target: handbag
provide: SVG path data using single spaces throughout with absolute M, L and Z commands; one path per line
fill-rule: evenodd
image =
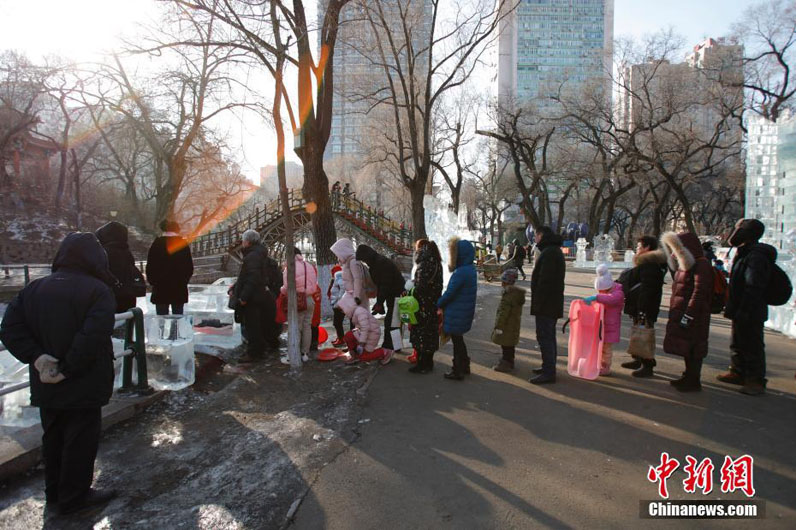
M 229 295 L 228 304 L 228 308 L 232 310 L 236 311 L 241 308 L 240 307 L 239 299 L 237 295 L 233 292 L 232 291 Z
M 641 359 L 650 360 L 654 358 L 656 346 L 655 335 L 655 329 L 637 325 L 633 325 L 631 329 L 630 340 L 628 348 L 628 353 L 632 356 Z

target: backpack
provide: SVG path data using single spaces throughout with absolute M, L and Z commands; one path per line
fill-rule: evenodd
M 729 297 L 729 292 L 728 277 L 727 273 L 715 267 L 712 267 L 713 273 L 713 288 L 711 302 L 711 314 L 719 314 L 723 312 Z
M 786 304 L 792 296 L 793 290 L 792 283 L 784 270 L 773 262 L 770 279 L 765 292 L 765 300 L 768 306 L 780 306 Z
M 401 322 L 405 324 L 409 324 L 413 325 L 417 324 L 416 314 L 420 308 L 418 300 L 413 296 L 414 290 L 413 288 L 407 295 L 398 299 L 399 317 Z
M 363 274 L 363 286 L 365 293 L 368 298 L 377 298 L 378 290 L 376 285 L 372 278 L 370 273 L 369 268 L 365 263 L 359 262 L 362 268 Z

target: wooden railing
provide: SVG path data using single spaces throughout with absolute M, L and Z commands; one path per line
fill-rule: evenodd
M 331 195 L 332 212 L 342 218 L 370 237 L 378 241 L 398 254 L 412 255 L 412 229 L 387 217 L 383 212 L 378 212 L 351 194 L 345 194 L 334 191 Z M 191 244 L 193 255 L 202 256 L 231 252 L 241 244 L 243 233 L 249 229 L 254 229 L 266 235 L 262 232 L 283 219 L 281 198 L 267 204 L 264 208 L 257 207 L 253 213 L 222 230 L 212 232 L 196 237 Z M 288 192 L 288 202 L 290 210 L 293 214 L 305 211 L 306 205 L 301 190 L 291 188 Z

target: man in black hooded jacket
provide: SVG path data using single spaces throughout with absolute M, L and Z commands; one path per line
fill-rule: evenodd
M 757 242 L 765 232 L 765 225 L 757 219 L 742 219 L 737 222 L 735 229 L 728 242 L 738 250 L 733 261 L 729 285 L 729 299 L 725 308 L 725 317 L 732 319 L 731 364 L 729 372 L 718 376 L 718 380 L 726 383 L 743 385 L 741 392 L 750 395 L 758 395 L 764 392 L 766 382 L 765 375 L 766 369 L 764 335 L 763 330 L 765 322 L 768 318 L 768 306 L 765 298 L 765 294 L 777 255 L 776 249 L 770 245 Z
M 377 252 L 372 248 L 366 245 L 358 245 L 356 252 L 356 259 L 368 265 L 371 277 L 377 289 L 377 301 L 374 309 L 386 308 L 386 315 L 384 319 L 384 335 L 382 348 L 394 349 L 391 334 L 395 300 L 400 297 L 404 289 L 405 283 L 404 277 L 393 261 Z
M 128 240 L 128 228 L 121 223 L 112 220 L 95 231 L 96 236 L 107 253 L 109 265 L 109 270 L 119 281 L 113 288 L 116 301 L 116 312 L 120 313 L 136 306 L 136 298 L 146 294 L 146 284 L 143 276 L 136 266 L 134 257 L 129 249 Z
M 254 230 L 247 230 L 243 235 L 243 262 L 236 283 L 232 288 L 238 299 L 248 344 L 246 353 L 238 360 L 242 362 L 253 362 L 263 357 L 266 348 L 276 349 L 279 345 L 279 335 L 275 321 L 276 313 L 276 298 L 282 285 L 282 276 L 278 264 L 269 256 L 266 248 L 261 244 L 259 233 Z
M 109 500 L 116 494 L 91 489 L 101 426 L 101 407 L 108 403 L 112 392 L 114 375 L 111 336 L 114 324 L 115 299 L 110 286 L 115 280 L 109 272 L 106 254 L 96 237 L 89 233 L 72 233 L 64 239 L 55 257 L 50 275 L 32 282 L 20 292 L 8 307 L 0 327 L 0 338 L 13 356 L 30 366 L 31 404 L 40 408 L 41 422 L 43 430 L 42 450 L 45 467 L 45 492 L 48 505 L 57 505 L 61 513 L 68 514 Z

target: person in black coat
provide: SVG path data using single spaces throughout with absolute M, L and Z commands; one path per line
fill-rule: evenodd
M 71 513 L 110 499 L 114 492 L 101 492 L 91 489 L 95 459 L 99 441 L 101 424 L 101 407 L 107 404 L 112 394 L 114 375 L 111 335 L 114 325 L 115 299 L 110 286 L 115 280 L 108 269 L 107 255 L 93 233 L 72 233 L 64 239 L 55 257 L 50 275 L 32 282 L 20 292 L 8 307 L 0 327 L 0 338 L 13 356 L 30 365 L 31 405 L 40 408 L 41 422 L 43 430 L 42 453 L 45 465 L 45 491 L 47 504 L 56 505 L 62 513 Z
M 417 266 L 413 280 L 413 295 L 418 301 L 419 309 L 416 314 L 417 324 L 410 326 L 410 341 L 418 353 L 417 363 L 409 369 L 410 372 L 423 374 L 433 371 L 433 355 L 439 348 L 439 325 L 437 313 L 437 301 L 442 296 L 443 280 L 443 274 L 441 256 L 437 245 L 432 241 L 422 239 L 417 241 L 415 248 L 415 262 Z
M 538 375 L 530 379 L 532 384 L 555 383 L 556 375 L 557 343 L 556 338 L 556 321 L 563 316 L 564 292 L 564 283 L 566 268 L 565 260 L 561 249 L 562 239 L 550 227 L 544 226 L 536 230 L 535 237 L 536 245 L 540 252 L 531 275 L 531 315 L 535 316 L 537 341 L 542 354 L 542 367 L 533 371 Z
M 523 265 L 526 257 L 526 251 L 517 238 L 512 243 L 512 255 L 503 267 L 503 271 L 509 268 L 517 268 L 519 273 L 520 273 L 525 281 L 526 275 L 523 269 Z
M 743 385 L 741 392 L 750 395 L 758 395 L 764 393 L 766 382 L 766 369 L 764 335 L 763 330 L 765 322 L 768 318 L 768 307 L 765 296 L 777 255 L 776 249 L 770 245 L 757 242 L 765 232 L 765 225 L 757 219 L 742 219 L 736 224 L 736 228 L 728 242 L 738 249 L 732 265 L 729 284 L 729 299 L 725 308 L 725 317 L 732 319 L 731 364 L 729 372 L 717 376 L 718 380 L 727 383 Z
M 175 221 L 164 221 L 161 225 L 164 234 L 154 240 L 149 250 L 146 267 L 147 280 L 152 286 L 151 302 L 156 305 L 156 314 L 161 315 L 168 315 L 170 305 L 172 314 L 183 314 L 183 306 L 188 300 L 188 291 L 187 286 L 193 274 L 193 263 L 190 248 L 186 240 L 178 234 L 180 227 Z
M 240 306 L 237 310 L 240 314 L 245 327 L 248 344 L 246 354 L 239 359 L 240 362 L 252 362 L 263 357 L 266 346 L 273 348 L 278 347 L 278 334 L 276 330 L 276 298 L 282 285 L 282 275 L 278 264 L 268 256 L 267 250 L 260 242 L 259 233 L 254 230 L 247 230 L 243 235 L 243 262 L 236 282 L 232 289 Z
M 110 272 L 120 281 L 113 289 L 116 302 L 116 312 L 121 313 L 136 306 L 136 297 L 145 295 L 146 284 L 140 270 L 136 267 L 134 258 L 128 246 L 128 230 L 126 226 L 116 221 L 111 221 L 95 231 L 96 236 L 105 250 L 108 258 Z
M 393 261 L 378 253 L 372 248 L 366 245 L 359 245 L 356 251 L 356 259 L 368 265 L 371 277 L 377 288 L 377 301 L 373 311 L 379 312 L 384 311 L 386 306 L 386 315 L 384 319 L 384 334 L 382 348 L 394 349 L 391 334 L 395 300 L 400 297 L 404 289 L 405 281 L 403 275 Z
M 659 249 L 658 240 L 652 236 L 642 236 L 637 240 L 636 253 L 634 257 L 634 267 L 622 273 L 618 281 L 626 286 L 624 312 L 632 318 L 634 325 L 653 328 L 659 314 L 663 291 L 663 285 L 667 267 L 665 253 Z M 635 370 L 632 375 L 636 377 L 651 377 L 656 363 L 654 359 L 642 359 L 634 357 L 632 361 L 622 363 L 622 367 Z

